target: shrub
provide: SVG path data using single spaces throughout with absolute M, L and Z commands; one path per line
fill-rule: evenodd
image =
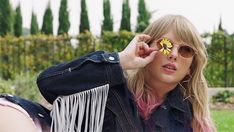
M 225 91 L 217 93 L 217 94 L 212 97 L 212 100 L 215 104 L 216 102 L 229 103 L 234 103 L 234 93 L 227 90 L 225 90 Z
M 15 89 L 15 95 L 17 95 L 21 97 L 25 98 L 32 101 L 36 101 L 38 102 L 42 100 L 40 99 L 42 99 L 39 91 L 36 84 L 36 76 L 35 74 L 25 73 L 21 73 L 23 74 L 16 75 L 16 77 L 13 81 L 13 85 Z
M 14 94 L 14 89 L 12 85 L 12 82 L 9 80 L 3 80 L 1 77 L 0 79 L 0 93 L 5 93 Z

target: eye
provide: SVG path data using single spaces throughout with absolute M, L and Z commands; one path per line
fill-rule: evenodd
M 183 57 L 187 58 L 192 57 L 195 53 L 195 51 L 193 50 L 194 49 L 189 46 L 182 46 L 179 48 L 179 52 Z
M 157 43 L 157 47 L 158 47 L 160 52 L 166 55 L 170 54 L 171 52 L 172 46 L 173 48 L 173 43 L 168 39 L 166 38 L 162 38 L 164 39 L 160 39 Z

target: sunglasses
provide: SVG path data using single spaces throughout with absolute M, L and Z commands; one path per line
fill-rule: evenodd
M 170 54 L 171 53 L 173 48 L 175 44 L 170 39 L 166 38 L 162 38 L 156 41 L 157 47 L 158 47 L 160 52 L 166 55 Z M 193 48 L 185 44 L 180 44 L 177 49 L 178 49 L 178 53 L 183 57 L 186 58 L 190 58 L 194 56 L 196 54 L 197 54 L 196 50 Z

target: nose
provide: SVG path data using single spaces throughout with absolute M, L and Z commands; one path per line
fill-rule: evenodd
M 175 61 L 177 60 L 178 55 L 178 51 L 177 47 L 173 47 L 171 52 L 168 56 L 168 59 L 174 62 Z

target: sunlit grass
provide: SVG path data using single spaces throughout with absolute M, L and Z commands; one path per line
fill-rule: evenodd
M 218 132 L 234 132 L 234 110 L 212 110 L 212 116 L 217 128 Z

